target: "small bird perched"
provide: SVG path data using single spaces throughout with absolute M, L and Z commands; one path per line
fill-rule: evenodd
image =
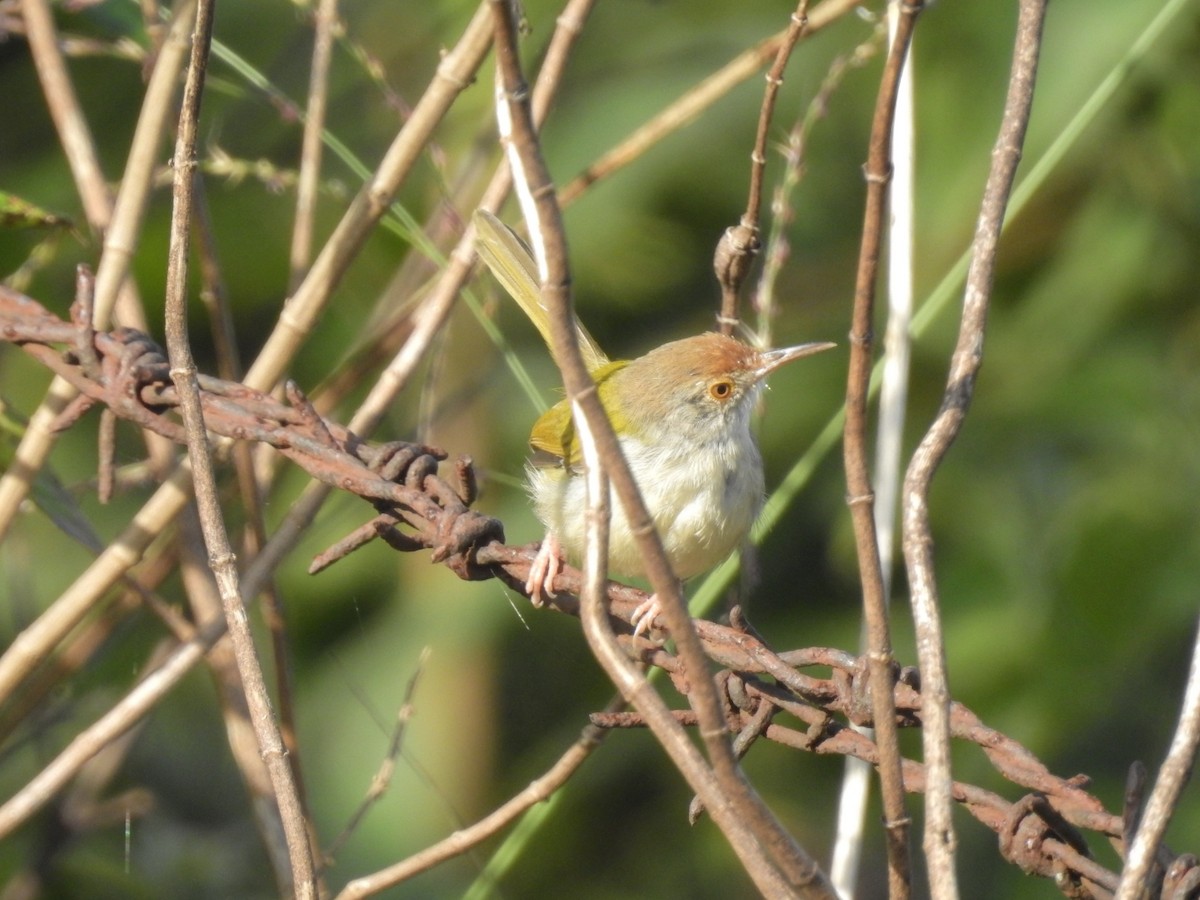
M 685 580 L 713 567 L 735 551 L 749 533 L 765 494 L 762 460 L 750 427 L 751 412 L 767 375 L 789 362 L 836 346 L 831 343 L 812 343 L 763 352 L 729 336 L 707 333 L 667 343 L 632 361 L 610 361 L 577 321 L 583 356 L 677 578 Z M 534 424 L 529 442 L 539 455 L 527 470 L 535 512 L 548 530 L 525 586 L 532 601 L 540 606 L 543 591 L 551 596 L 563 556 L 580 559 L 584 546 L 586 491 L 582 455 L 566 398 L 545 412 Z M 475 214 L 481 256 L 549 342 L 547 313 L 541 305 L 533 261 L 517 237 L 493 216 L 481 210 Z M 640 552 L 620 504 L 612 504 L 609 547 L 609 571 L 628 577 L 645 575 Z M 649 627 L 659 609 L 653 596 L 634 612 L 635 635 Z

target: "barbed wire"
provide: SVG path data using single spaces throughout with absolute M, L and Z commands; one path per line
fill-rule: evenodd
M 448 455 L 437 448 L 406 442 L 371 444 L 319 415 L 295 383 L 286 384 L 285 402 L 237 383 L 201 375 L 199 379 L 205 424 L 213 436 L 269 444 L 316 479 L 361 497 L 376 507 L 376 516 L 314 559 L 310 572 L 316 573 L 378 536 L 402 552 L 431 551 L 431 561 L 445 565 L 465 581 L 497 578 L 523 594 L 534 547 L 506 545 L 502 522 L 471 509 L 476 490 L 470 457 L 455 458 L 449 478 L 437 471 Z M 717 677 L 736 751 L 743 756 L 759 738 L 807 752 L 853 756 L 876 765 L 880 752 L 872 738 L 853 727 L 873 725 L 865 659 L 842 650 L 819 647 L 776 652 L 734 608 L 729 625 L 694 620 L 705 653 L 721 669 Z M 1120 855 L 1136 824 L 1141 802 L 1141 781 L 1133 778 L 1122 814 L 1110 813 L 1088 789 L 1088 776 L 1057 777 L 1023 745 L 986 725 L 964 705 L 951 704 L 951 735 L 978 746 L 999 775 L 1027 792 L 1016 800 L 965 782 L 953 782 L 954 800 L 998 837 L 1001 856 L 1027 873 L 1047 877 L 1067 898 L 1107 898 L 1116 889 L 1119 875 L 1094 859 L 1085 831 L 1111 843 Z M 80 391 L 55 422 L 56 429 L 68 428 L 93 406 L 183 444 L 184 432 L 165 354 L 149 335 L 126 328 L 101 333 L 91 326 L 90 279 L 84 276 L 67 322 L 20 292 L 0 284 L 0 338 L 19 347 Z M 651 637 L 633 637 L 629 619 L 646 594 L 631 587 L 610 583 L 607 598 L 625 650 L 638 661 L 663 669 L 683 695 L 690 689 L 675 655 Z M 1175 855 L 1163 848 L 1152 877 L 1149 896 L 1170 900 L 1200 899 L 1200 865 L 1193 854 Z M 915 668 L 895 671 L 894 698 L 898 727 L 920 728 L 921 693 Z M 569 567 L 555 580 L 560 594 L 547 605 L 577 617 L 581 574 Z M 906 758 L 902 766 L 905 791 L 920 793 L 926 784 L 923 764 Z M 594 713 L 593 724 L 607 728 L 642 727 L 639 714 Z M 111 429 L 101 429 L 100 473 L 112 468 Z M 694 712 L 678 712 L 683 724 L 693 724 Z M 826 676 L 809 674 L 813 668 L 829 670 Z

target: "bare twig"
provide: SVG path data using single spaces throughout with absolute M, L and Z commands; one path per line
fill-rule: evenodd
M 790 26 L 734 58 L 720 70 L 701 82 L 566 184 L 560 192 L 560 202 L 565 206 L 575 201 L 589 187 L 621 170 L 667 136 L 691 122 L 703 111 L 738 85 L 755 75 L 776 53 L 790 31 Z M 808 19 L 804 34 L 811 36 L 861 5 L 862 0 L 827 0 L 813 9 Z
M 228 295 L 217 256 L 216 243 L 208 213 L 203 179 L 196 178 L 193 208 L 201 285 L 199 296 L 209 315 L 216 350 L 218 371 L 224 380 L 241 381 L 242 373 Z M 262 618 L 271 638 L 272 664 L 280 727 L 289 762 L 304 802 L 304 784 L 295 723 L 290 646 L 283 607 L 274 586 L 269 580 L 253 593 L 258 597 Z M 232 457 L 237 476 L 239 498 L 246 520 L 240 551 L 245 559 L 253 559 L 267 541 L 262 497 L 264 490 L 255 474 L 252 444 L 238 443 L 232 447 Z
M 763 346 L 774 346 L 771 334 L 776 305 L 776 287 L 779 276 L 790 254 L 787 232 L 796 215 L 792 197 L 807 171 L 810 135 L 817 123 L 827 115 L 832 98 L 850 72 L 865 65 L 875 57 L 884 43 L 885 33 L 882 28 L 876 28 L 850 53 L 835 58 L 801 118 L 792 127 L 780 152 L 784 159 L 783 172 L 772 195 L 770 225 L 764 246 L 762 271 L 754 290 L 752 306 L 756 314 L 754 331 Z
M 397 760 L 402 752 L 404 739 L 415 709 L 414 702 L 417 685 L 428 661 L 430 650 L 425 646 L 419 655 L 415 669 L 408 681 L 401 706 L 398 712 L 386 755 L 372 778 L 366 794 L 359 806 L 351 815 L 342 831 L 329 845 L 325 852 L 324 865 L 330 865 L 370 810 L 385 794 L 391 782 Z
M 306 106 L 297 189 L 296 210 L 289 261 L 289 290 L 295 290 L 307 269 L 311 254 L 315 216 L 316 197 L 320 172 L 322 141 L 328 95 L 328 78 L 334 30 L 337 23 L 337 0 L 319 0 L 314 18 L 315 35 L 311 66 L 308 101 Z
M 262 389 L 271 389 L 280 378 L 302 342 L 306 340 L 340 280 L 410 172 L 446 111 L 472 80 L 491 42 L 490 16 L 485 2 L 474 16 L 458 44 L 443 56 L 435 77 L 381 160 L 378 168 L 356 196 L 297 289 L 282 310 L 277 325 L 246 377 L 246 384 Z
M 933 898 L 947 900 L 957 896 L 954 856 L 956 841 L 951 817 L 952 795 L 949 748 L 949 720 L 950 692 L 947 680 L 929 521 L 928 494 L 934 473 L 958 433 L 971 401 L 975 379 L 981 366 L 984 335 L 998 243 L 1032 105 L 1045 8 L 1045 0 L 1021 0 L 1012 68 L 1002 123 L 997 138 L 974 237 L 959 335 L 951 362 L 948 383 L 940 411 L 914 453 L 905 478 L 903 506 L 904 553 L 907 565 L 922 677 L 925 758 L 931 772 L 924 841 Z
M 800 0 L 768 71 L 751 160 L 750 181 L 746 208 L 738 224 L 727 229 L 718 243 L 714 258 L 714 270 L 722 291 L 720 311 L 717 318 L 719 332 L 731 335 L 739 322 L 738 299 L 741 285 L 748 274 L 753 260 L 761 248 L 760 217 L 769 132 L 779 91 L 783 84 L 783 75 L 792 52 L 807 27 L 808 0 Z
M 891 580 L 896 552 L 897 510 L 902 470 L 901 454 L 907 398 L 907 382 L 911 341 L 910 326 L 912 299 L 914 159 L 913 138 L 912 65 L 906 62 L 901 72 L 891 143 L 892 179 L 888 196 L 890 213 L 887 234 L 887 318 L 876 444 L 876 502 L 874 514 L 885 605 L 891 603 Z M 838 807 L 837 834 L 831 865 L 831 875 L 843 896 L 854 896 L 864 838 L 870 774 L 864 762 L 856 759 L 847 759 Z M 900 21 L 900 0 L 890 0 L 887 9 L 887 35 L 890 42 Z M 864 629 L 862 644 L 866 650 L 867 637 Z
M 886 207 L 887 186 L 891 175 L 890 142 L 899 79 L 920 5 L 919 0 L 901 0 L 899 24 L 889 52 L 877 97 L 866 167 L 867 192 L 850 336 L 851 350 L 847 381 L 844 451 L 849 504 L 853 521 L 863 599 L 875 725 L 883 757 L 879 767 L 886 833 L 890 896 L 895 900 L 909 896 L 911 884 L 908 835 L 910 820 L 905 810 L 897 736 L 891 702 L 894 665 L 889 620 L 874 519 L 874 498 L 867 460 L 867 404 L 872 363 L 874 300 Z
M 174 188 L 166 289 L 166 330 L 171 376 L 177 390 L 193 470 L 197 504 L 209 563 L 215 577 L 228 630 L 260 752 L 266 764 L 281 817 L 292 866 L 292 882 L 286 889 L 305 900 L 318 896 L 306 820 L 274 715 L 254 644 L 240 588 L 235 559 L 222 516 L 187 326 L 187 280 L 193 185 L 196 174 L 196 139 L 213 24 L 214 0 L 199 0 L 173 161 Z
M 1193 656 L 1182 708 L 1168 753 L 1149 798 L 1146 802 L 1132 844 L 1126 844 L 1126 862 L 1116 894 L 1116 900 L 1139 900 L 1150 892 L 1154 881 L 1152 874 L 1159 859 L 1160 845 L 1176 808 L 1181 793 L 1191 777 L 1200 740 L 1200 632 L 1193 645 Z M 1171 873 L 1176 883 L 1181 880 L 1181 873 Z M 1184 891 L 1171 896 L 1187 896 Z M 1162 893 L 1166 897 L 1166 885 Z
M 279 810 L 265 761 L 260 753 L 231 641 L 224 639 L 217 642 L 205 657 L 206 666 L 211 673 L 218 696 L 230 755 L 238 769 L 250 801 L 250 808 L 277 884 L 282 891 L 288 891 L 293 880 L 292 869 Z M 178 518 L 176 544 L 180 579 L 187 596 L 193 621 L 204 622 L 219 620 L 223 617 L 221 598 L 209 564 L 195 504 L 188 504 Z M 177 634 L 178 639 L 187 640 L 195 635 L 190 629 L 187 634 Z
M 42 93 L 54 122 L 89 224 L 94 234 L 104 234 L 108 229 L 113 217 L 113 200 L 101 166 L 95 144 L 66 66 L 58 34 L 46 0 L 22 0 L 22 16 L 27 27 L 26 34 L 42 87 Z M 140 311 L 140 304 L 133 281 L 126 279 L 121 288 L 122 296 L 117 300 L 127 324 L 144 328 L 145 323 Z
M 536 804 L 546 801 L 566 782 L 607 736 L 608 729 L 589 723 L 577 739 L 546 772 L 477 823 L 457 831 L 442 841 L 384 870 L 354 879 L 337 895 L 336 900 L 358 900 L 396 885 L 447 860 L 463 854 L 502 830 Z M 616 701 L 608 708 L 613 711 L 624 702 Z

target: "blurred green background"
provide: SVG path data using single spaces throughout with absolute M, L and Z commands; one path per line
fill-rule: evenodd
M 1200 306 L 1200 4 L 1181 4 L 1164 36 L 1122 70 L 1122 60 L 1164 4 L 1150 0 L 1053 2 L 1022 175 L 1027 175 L 1106 77 L 1127 77 L 1007 229 L 974 407 L 933 488 L 933 520 L 953 695 L 1064 775 L 1088 773 L 1109 809 L 1118 810 L 1126 767 L 1140 758 L 1154 771 L 1169 741 L 1185 681 L 1200 589 Z M 367 791 L 423 648 L 429 649 L 394 783 L 327 872 L 333 886 L 414 852 L 489 811 L 550 765 L 611 693 L 572 619 L 534 610 L 494 582 L 464 583 L 426 559 L 373 544 L 315 578 L 305 574 L 309 558 L 372 514 L 359 499 L 334 495 L 277 578 L 291 620 L 303 766 L 319 835 L 328 844 Z M 710 326 L 717 294 L 710 267 L 715 239 L 743 210 L 762 80 L 754 77 L 566 211 L 579 313 L 612 356 L 628 356 Z M 121 826 L 89 833 L 60 852 L 46 897 L 270 897 L 274 891 L 206 674 L 195 672 L 150 718 L 116 784 L 151 789 L 155 810 L 132 824 L 128 872 Z M 710 823 L 686 826 L 687 790 L 647 734 L 614 733 L 557 800 L 547 823 L 486 896 L 738 897 L 751 888 Z M 587 24 L 543 136 L 550 169 L 564 183 L 707 74 L 788 22 L 789 3 L 602 3 Z M 928 297 L 968 244 L 1004 96 L 1016 4 L 942 2 L 925 11 L 917 28 L 917 297 Z M 211 171 L 205 185 L 244 360 L 254 358 L 284 299 L 300 126 L 285 106 L 220 59 L 212 64 L 201 135 L 207 160 L 233 159 L 249 172 Z M 775 342 L 845 338 L 864 201 L 861 172 L 880 62 L 848 71 L 807 143 L 804 177 L 791 197 Z M 430 363 L 376 436 L 423 439 L 475 458 L 484 483 L 480 508 L 504 521 L 510 543 L 541 536 L 519 485 L 528 430 L 537 413 L 473 314 L 460 304 Z M 833 452 L 758 554 L 759 582 L 745 598 L 751 617 L 776 648 L 858 645 L 860 592 L 838 449 Z M 345 39 L 335 48 L 328 129 L 372 167 L 475 8 L 466 2 L 343 2 Z M 22 38 L 0 42 L 0 188 L 81 223 L 84 218 Z M 126 622 L 97 657 L 0 756 L 5 798 L 128 687 L 161 627 L 146 614 Z M 313 390 L 371 334 L 378 303 L 391 312 L 410 299 L 391 280 L 412 250 L 405 238 L 381 228 L 355 262 L 291 376 Z M 307 5 L 266 1 L 219 6 L 215 38 L 299 106 L 306 92 L 312 32 Z M 845 349 L 787 369 L 774 378 L 760 431 L 771 489 L 842 404 Z M 30 511 L 0 549 L 0 626 L 5 644 L 85 568 L 89 556 Z M 751 777 L 806 846 L 827 860 L 842 761 L 758 745 L 745 762 Z M 435 212 L 449 185 L 494 162 L 490 64 L 440 127 L 435 147 L 397 198 L 419 222 Z M 139 62 L 94 54 L 70 62 L 109 180 L 118 182 L 144 88 Z M 98 260 L 94 238 L 0 230 L 0 273 L 11 274 L 41 248 L 25 291 L 62 315 L 71 299 L 74 264 Z M 788 71 L 771 139 L 777 151 L 838 58 L 870 39 L 874 23 L 853 14 L 799 47 Z M 994 835 L 961 814 L 959 878 L 969 898 L 1053 897 L 1057 890 L 1000 862 Z M 62 438 L 51 460 L 104 539 L 116 535 L 145 497 L 140 491 L 100 508 L 93 494 L 95 416 Z M 906 447 L 912 448 L 937 410 L 958 322 L 951 302 L 916 341 Z M 134 267 L 141 293 L 160 330 L 170 189 L 155 193 Z M 557 377 L 533 329 L 495 293 L 479 295 L 549 403 Z M 58 16 L 65 34 L 146 42 L 136 4 L 112 0 Z M 50 378 L 12 347 L 0 347 L 0 393 L 14 411 L 32 414 Z M 493 843 L 387 894 L 396 897 L 460 896 L 485 866 Z M 360 181 L 344 163 L 327 154 L 317 228 L 327 236 Z M 975 748 L 962 748 L 955 776 L 1016 799 L 1022 792 L 993 773 Z M 1200 801 L 1191 790 L 1167 837 L 1176 851 L 1200 851 Z M 0 881 L 39 851 L 44 820 L 0 845 Z M 540 58 L 559 7 L 527 0 L 526 62 Z M 900 661 L 915 664 L 902 570 L 896 571 L 896 640 Z M 860 897 L 885 897 L 880 835 L 871 834 Z M 272 523 L 282 518 L 305 479 L 285 470 L 267 508 Z M 192 330 L 202 370 L 215 370 L 207 327 L 197 306 Z M 123 432 L 121 462 L 135 462 L 141 445 Z M 379 62 L 387 87 L 368 75 L 361 53 Z M 778 151 L 768 165 L 770 191 L 784 168 Z M 1092 849 L 1112 868 L 1116 855 L 1097 842 Z

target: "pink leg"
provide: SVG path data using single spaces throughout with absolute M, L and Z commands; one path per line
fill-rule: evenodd
M 540 607 L 544 603 L 543 594 L 551 598 L 557 597 L 552 584 L 560 571 L 562 563 L 562 547 L 553 532 L 547 532 L 531 565 L 525 588 L 534 606 Z

